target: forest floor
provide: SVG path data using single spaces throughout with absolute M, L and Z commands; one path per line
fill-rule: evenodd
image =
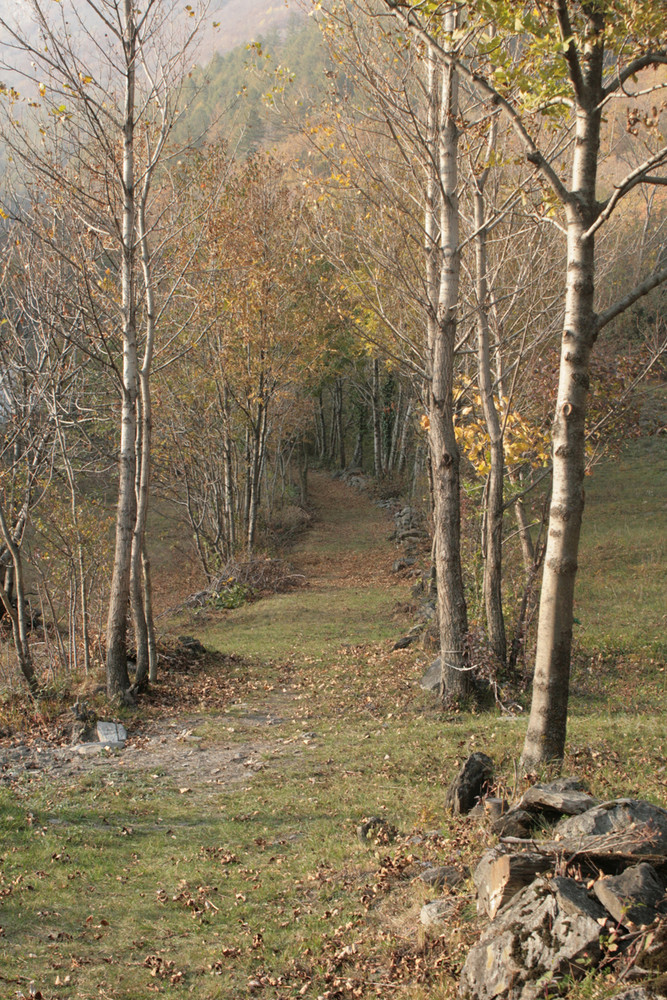
M 432 657 L 422 649 L 391 650 L 411 621 L 410 581 L 390 572 L 398 552 L 387 538 L 393 526 L 386 512 L 339 480 L 317 473 L 311 477 L 315 522 L 288 555 L 306 585 L 226 612 L 207 607 L 166 619 L 165 637 L 192 634 L 206 646 L 206 656 L 167 664 L 159 684 L 136 713 L 127 712 L 128 744 L 122 752 L 82 757 L 65 744 L 65 723 L 4 736 L 0 748 L 0 997 L 140 999 L 157 995 L 207 1000 L 384 997 L 437 1000 L 455 995 L 457 970 L 477 927 L 470 872 L 488 836 L 479 821 L 450 818 L 443 811 L 444 790 L 461 762 L 475 749 L 484 749 L 496 761 L 499 792 L 511 795 L 526 721 L 496 711 L 444 714 L 417 682 Z M 613 645 L 613 631 L 598 643 L 594 598 L 579 613 L 584 635 L 573 679 L 574 698 L 566 771 L 584 777 L 598 796 L 640 795 L 665 804 L 667 781 L 667 679 L 659 632 L 660 593 L 664 580 L 664 498 L 657 477 L 640 541 L 625 519 L 613 539 L 615 560 L 637 563 L 636 579 L 629 591 L 614 577 L 614 600 L 636 630 L 642 607 L 644 631 L 627 648 Z M 428 937 L 419 924 L 420 907 L 438 894 L 418 877 L 430 865 L 453 865 L 463 876 L 446 934 Z M 590 490 L 595 529 L 587 553 L 590 573 L 604 572 L 603 525 L 617 523 L 604 505 L 624 502 L 603 478 Z M 388 827 L 374 842 L 360 842 L 356 827 L 369 816 L 383 817 Z M 614 985 L 600 978 L 580 995 L 604 997 Z M 637 492 L 630 461 L 624 475 L 629 497 Z

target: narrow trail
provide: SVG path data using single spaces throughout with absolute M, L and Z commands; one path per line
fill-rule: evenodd
M 315 511 L 315 524 L 289 555 L 297 570 L 305 575 L 311 588 L 320 591 L 366 584 L 394 586 L 394 582 L 390 578 L 391 563 L 396 554 L 387 538 L 391 526 L 386 513 L 372 503 L 367 496 L 352 488 L 340 479 L 333 479 L 327 474 L 318 472 L 310 474 L 309 483 L 310 501 Z
M 291 735 L 279 749 L 282 722 L 295 723 L 310 665 L 337 663 L 339 682 L 345 683 L 346 657 L 336 652 L 377 642 L 395 635 L 397 626 L 392 619 L 392 607 L 405 592 L 405 584 L 390 573 L 396 550 L 388 539 L 392 520 L 369 497 L 327 474 L 317 472 L 310 475 L 310 500 L 314 513 L 313 524 L 288 554 L 289 561 L 306 580 L 303 589 L 272 595 L 230 612 L 218 612 L 177 625 L 175 632 L 191 631 L 212 653 L 223 654 L 219 666 L 213 655 L 196 682 L 186 676 L 177 682 L 192 689 L 173 715 L 127 720 L 129 739 L 122 754 L 80 753 L 71 747 L 55 747 L 44 740 L 0 750 L 0 780 L 12 782 L 27 771 L 48 774 L 50 781 L 80 773 L 129 771 L 156 772 L 181 786 L 238 784 L 263 767 L 263 755 L 290 753 Z M 229 697 L 209 699 L 210 690 L 221 691 L 217 674 L 231 655 L 253 664 L 252 676 L 229 684 Z M 282 670 L 290 675 L 278 683 L 266 681 L 269 670 Z M 193 735 L 203 727 L 206 736 Z
M 209 620 L 192 627 L 206 648 L 228 655 L 239 655 L 264 662 L 294 661 L 321 657 L 342 646 L 390 639 L 396 627 L 392 622 L 392 606 L 407 593 L 405 583 L 390 572 L 397 551 L 388 539 L 393 524 L 386 511 L 376 506 L 369 497 L 325 473 L 316 472 L 310 475 L 310 498 L 314 511 L 314 522 L 287 554 L 287 559 L 304 579 L 305 586 L 293 591 L 271 595 L 225 615 L 209 616 Z

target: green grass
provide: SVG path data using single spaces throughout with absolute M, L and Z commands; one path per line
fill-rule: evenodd
M 595 468 L 587 484 L 575 612 L 581 624 L 577 630 L 578 644 L 584 652 L 606 652 L 667 658 L 667 440 L 666 436 L 656 436 L 635 442 L 623 457 Z
M 187 794 L 167 766 L 147 764 L 147 770 L 124 768 L 122 755 L 92 772 L 64 779 L 28 772 L 10 787 L 0 787 L 0 998 L 28 992 L 31 980 L 47 1000 L 147 1000 L 155 996 L 209 1000 L 388 997 L 404 1000 L 449 1000 L 455 996 L 457 970 L 476 929 L 471 882 L 465 883 L 457 917 L 442 940 L 425 941 L 418 928 L 419 906 L 436 894 L 414 878 L 427 863 L 472 866 L 489 837 L 476 822 L 450 818 L 443 809 L 444 791 L 459 763 L 476 749 L 494 756 L 500 792 L 511 796 L 527 719 L 502 717 L 495 711 L 443 715 L 416 683 L 430 657 L 421 650 L 389 651 L 404 626 L 392 609 L 408 597 L 408 584 L 382 579 L 343 587 L 324 566 L 318 585 L 234 609 L 181 619 L 173 629 L 193 632 L 212 650 L 243 655 L 245 662 L 210 661 L 212 676 L 235 686 L 236 696 L 220 716 L 201 703 L 188 723 L 205 746 L 261 744 L 262 769 L 236 785 L 218 786 L 194 759 Z M 667 688 L 657 592 L 665 572 L 655 557 L 662 542 L 660 481 L 665 442 L 649 442 L 650 470 L 641 477 L 643 445 L 589 481 L 577 614 L 580 620 L 565 771 L 585 778 L 599 798 L 633 794 L 665 804 Z M 360 514 L 351 544 L 365 561 L 375 559 L 388 530 L 370 504 Z M 386 817 L 400 832 L 393 843 L 360 844 L 355 826 L 371 814 Z M 335 535 L 345 515 L 331 533 L 322 524 L 300 544 L 302 555 L 323 544 L 331 558 L 337 558 Z M 597 978 L 577 988 L 577 997 L 601 997 L 608 986 Z M 195 684 L 191 674 L 178 675 L 184 689 Z M 608 599 L 607 582 L 615 580 L 616 599 Z
M 391 622 L 391 610 L 397 599 L 397 592 L 378 588 L 352 590 L 311 591 L 304 589 L 284 594 L 277 594 L 258 602 L 244 605 L 212 623 L 205 624 L 197 633 L 207 649 L 268 660 L 280 660 L 297 655 L 301 657 L 319 657 L 345 643 L 361 644 L 390 638 L 396 634 L 396 624 Z

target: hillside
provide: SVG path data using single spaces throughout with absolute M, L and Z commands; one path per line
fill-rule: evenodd
M 178 131 L 178 139 L 191 141 L 196 145 L 223 137 L 234 142 L 241 136 L 240 150 L 245 152 L 282 141 L 302 124 L 307 111 L 323 96 L 327 58 L 317 27 L 313 22 L 294 17 L 284 22 L 280 30 L 274 29 L 255 38 L 259 46 L 250 48 L 244 43 L 225 53 L 217 52 L 209 63 L 198 69 L 186 83 L 183 98 L 187 110 Z

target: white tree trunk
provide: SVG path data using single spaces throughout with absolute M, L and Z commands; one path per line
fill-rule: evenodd
M 594 309 L 595 275 L 595 237 L 585 234 L 597 214 L 596 185 L 600 131 L 600 103 L 603 53 L 600 45 L 589 51 L 586 86 L 577 115 L 572 180 L 572 195 L 567 204 L 567 275 L 564 326 L 561 346 L 558 394 L 553 429 L 553 485 L 540 605 L 531 713 L 522 756 L 524 770 L 545 763 L 562 761 L 565 747 L 577 558 L 584 503 L 585 445 L 585 421 L 588 391 L 590 354 L 597 334 L 596 315 Z
M 443 697 L 448 702 L 467 695 L 472 691 L 472 677 L 467 668 L 466 640 L 468 628 L 460 549 L 460 456 L 454 429 L 453 395 L 454 377 L 454 348 L 456 336 L 460 273 L 458 182 L 458 75 L 455 64 L 442 67 L 442 87 L 439 99 L 432 96 L 429 117 L 437 111 L 436 130 L 431 143 L 433 167 L 437 174 L 428 187 L 425 229 L 431 246 L 427 249 L 427 278 L 431 303 L 428 331 L 428 372 L 427 399 L 429 422 L 428 434 L 433 484 L 434 544 L 437 586 Z M 438 88 L 438 77 L 432 56 L 429 63 L 429 83 L 432 88 Z M 456 24 L 456 14 L 446 16 L 445 30 L 452 31 Z M 439 219 L 433 201 L 438 191 Z M 433 261 L 437 247 L 437 264 Z
M 136 311 L 134 281 L 135 241 L 135 181 L 134 160 L 136 36 L 132 0 L 123 1 L 125 59 L 123 145 L 123 164 L 122 262 L 121 269 L 123 322 L 123 357 L 119 480 L 114 559 L 107 624 L 107 654 L 106 665 L 107 693 L 110 698 L 121 697 L 129 687 L 127 664 L 127 619 L 133 538 L 136 512 L 135 483 L 135 455 L 137 376 Z

